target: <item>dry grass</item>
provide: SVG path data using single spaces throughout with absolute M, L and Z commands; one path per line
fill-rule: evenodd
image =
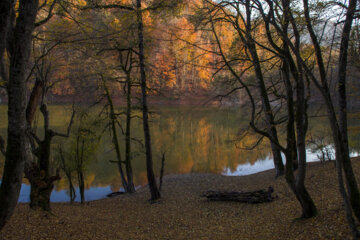
M 169 175 L 164 179 L 163 194 L 163 199 L 156 204 L 148 204 L 149 193 L 147 188 L 140 189 L 136 194 L 123 196 L 91 202 L 83 206 L 79 204 L 53 204 L 53 215 L 38 211 L 33 211 L 25 204 L 18 205 L 15 213 L 0 235 L 0 239 L 85 239 L 346 239 L 350 238 L 350 233 L 345 219 L 345 215 L 338 189 L 334 163 L 319 164 L 315 163 L 308 166 L 307 186 L 314 199 L 319 211 L 318 216 L 305 220 L 297 220 L 301 213 L 298 203 L 290 191 L 283 178 L 274 180 L 274 170 L 243 177 L 230 177 L 208 174 Z M 200 197 L 201 193 L 208 190 L 231 190 L 238 191 L 265 188 L 273 186 L 278 197 L 274 202 L 256 205 L 228 202 L 210 202 Z M 360 174 L 360 158 L 353 161 L 355 172 Z

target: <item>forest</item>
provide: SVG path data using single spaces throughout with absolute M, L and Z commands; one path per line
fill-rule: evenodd
M 352 0 L 241 0 L 1 0 L 0 8 L 0 239 L 276 239 L 359 239 L 360 207 L 359 177 L 360 169 L 360 106 L 359 102 L 360 74 L 360 1 Z

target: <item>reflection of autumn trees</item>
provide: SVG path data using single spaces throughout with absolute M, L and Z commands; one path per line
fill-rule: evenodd
M 161 165 L 161 153 L 166 151 L 165 174 L 178 173 L 203 172 L 222 173 L 226 167 L 234 171 L 238 165 L 244 163 L 254 164 L 259 159 L 264 159 L 269 153 L 268 143 L 266 142 L 257 150 L 249 151 L 244 149 L 236 148 L 235 144 L 236 134 L 239 125 L 246 125 L 247 121 L 241 118 L 241 114 L 237 114 L 234 110 L 217 110 L 212 108 L 200 109 L 188 109 L 184 108 L 174 109 L 155 109 L 156 114 L 152 115 L 151 121 L 153 125 L 152 133 L 154 141 L 154 166 L 155 172 L 158 176 Z M 88 163 L 86 176 L 93 176 L 85 180 L 86 188 L 93 186 L 106 186 L 110 185 L 116 190 L 119 186 L 119 172 L 106 160 L 115 159 L 113 151 L 110 137 L 104 136 L 96 154 L 98 161 L 93 161 Z M 144 151 L 139 144 L 134 143 L 134 156 L 133 161 L 135 186 L 144 185 L 147 183 L 146 170 L 144 163 Z M 141 136 L 140 120 L 134 120 L 133 132 L 134 137 Z M 56 187 L 57 191 L 67 188 L 67 183 L 60 182 Z M 244 141 L 251 142 L 256 141 L 256 136 L 249 135 Z M 228 118 L 223 118 L 226 114 Z
M 211 108 L 204 109 L 200 108 L 190 109 L 182 107 L 178 109 L 154 109 L 160 114 L 153 114 L 152 118 L 154 141 L 154 152 L 155 172 L 159 174 L 161 153 L 166 150 L 165 173 L 211 172 L 220 174 L 226 166 L 234 171 L 239 164 L 244 163 L 254 164 L 259 159 L 264 159 L 269 155 L 270 149 L 266 141 L 258 148 L 252 151 L 241 149 L 250 146 L 257 140 L 257 136 L 249 134 L 240 141 L 233 142 L 237 137 L 239 128 L 247 127 L 247 120 L 242 117 L 243 113 L 227 110 L 218 110 Z M 113 185 L 115 190 L 119 180 L 117 169 L 107 161 L 111 159 L 115 159 L 112 152 L 111 141 L 110 137 L 103 137 L 101 144 L 96 155 L 97 161 L 91 161 L 87 167 L 87 174 L 95 177 L 85 179 L 85 187 L 96 186 L 104 186 Z M 134 181 L 136 186 L 143 185 L 147 182 L 142 150 L 138 145 L 134 143 Z M 51 123 L 56 130 L 62 131 L 67 127 L 63 124 L 70 120 L 69 109 L 61 106 L 49 106 L 49 110 L 54 113 L 51 117 Z M 359 151 L 359 133 L 358 120 L 350 120 L 349 143 L 352 148 Z M 309 131 L 313 134 L 331 134 L 327 131 L 322 131 L 324 123 L 328 123 L 326 119 L 316 118 L 310 120 L 311 129 Z M 64 177 L 56 186 L 56 191 L 67 189 L 67 183 Z M 141 136 L 141 132 L 138 130 L 139 120 L 134 120 L 134 137 Z M 2 107 L 0 113 L 4 113 L 8 110 Z M 43 124 L 40 120 L 39 127 Z M 236 149 L 235 144 L 240 147 Z
M 183 107 L 177 109 L 169 108 L 152 109 L 157 113 L 152 115 L 151 121 L 153 125 L 152 131 L 154 142 L 154 156 L 155 172 L 158 176 L 161 163 L 161 153 L 166 150 L 165 174 L 177 173 L 204 172 L 221 173 L 226 168 L 234 172 L 239 164 L 249 163 L 253 164 L 260 159 L 265 159 L 270 153 L 269 143 L 265 141 L 257 148 L 251 151 L 243 149 L 257 141 L 258 136 L 250 133 L 239 141 L 232 141 L 238 138 L 238 129 L 247 127 L 247 120 L 242 112 L 229 109 L 218 110 L 214 108 L 199 108 L 191 109 Z M 110 137 L 103 137 L 96 155 L 97 161 L 91 161 L 87 166 L 87 173 L 85 181 L 86 188 L 93 187 L 104 187 L 110 185 L 114 190 L 120 188 L 119 173 L 107 160 L 114 159 Z M 143 163 L 143 150 L 134 142 L 134 180 L 135 186 L 147 184 L 146 175 L 146 169 Z M 49 106 L 50 110 L 54 113 L 51 121 L 60 131 L 67 126 L 60 125 L 69 121 L 69 114 L 63 114 L 67 110 L 59 106 Z M 355 120 L 350 120 L 349 144 L 359 151 L 359 123 Z M 313 134 L 324 134 L 330 136 L 329 131 L 322 131 L 327 120 L 323 118 L 309 119 L 312 127 L 309 131 Z M 138 128 L 140 124 L 139 120 L 134 120 L 133 132 L 135 138 L 143 133 Z M 67 183 L 64 177 L 56 186 L 56 191 L 67 189 Z
M 197 110 L 185 112 L 162 112 L 160 117 L 154 120 L 154 128 L 153 133 L 156 139 L 163 138 L 163 146 L 156 144 L 158 153 L 165 147 L 167 151 L 167 157 L 172 162 L 167 162 L 166 166 L 168 171 L 181 173 L 196 172 L 206 172 L 221 173 L 226 167 L 230 167 L 230 169 L 235 170 L 238 164 L 249 162 L 253 164 L 258 159 L 264 158 L 269 152 L 268 146 L 266 148 L 267 143 L 263 144 L 261 150 L 249 151 L 245 149 L 236 148 L 234 140 L 237 138 L 234 134 L 238 126 L 238 122 L 223 122 L 222 117 L 227 110 L 222 111 L 217 114 L 210 114 L 215 109 L 208 109 L 208 111 L 203 111 L 199 114 Z M 252 141 L 256 141 L 258 137 L 249 135 L 245 140 Z

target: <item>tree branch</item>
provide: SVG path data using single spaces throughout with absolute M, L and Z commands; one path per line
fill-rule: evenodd
M 2 137 L 1 135 L 0 137 L 0 152 L 5 156 L 6 156 L 5 143 L 5 141 Z
M 54 131 L 53 132 L 53 136 L 58 136 L 68 138 L 70 135 L 71 129 L 75 115 L 76 112 L 73 107 L 73 110 L 71 118 L 67 129 L 67 133 L 66 134 L 58 133 Z
M 96 3 L 88 6 L 82 7 L 77 7 L 82 10 L 100 9 L 120 9 L 133 11 L 136 10 L 132 7 L 120 4 L 107 4 L 105 5 Z
M 35 27 L 38 27 L 46 23 L 52 18 L 53 14 L 53 10 L 57 1 L 58 0 L 54 0 L 50 7 L 49 8 L 48 14 L 47 17 L 42 20 L 38 21 L 40 22 L 35 23 Z M 46 0 L 44 4 L 44 5 L 46 4 Z

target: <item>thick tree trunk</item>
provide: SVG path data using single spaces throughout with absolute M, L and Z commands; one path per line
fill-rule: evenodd
M 305 169 L 302 162 L 299 168 L 297 180 L 294 175 L 294 169 L 293 165 L 294 163 L 293 159 L 294 155 L 293 153 L 297 149 L 293 149 L 296 141 L 294 131 L 295 133 L 294 124 L 294 113 L 292 109 L 293 107 L 293 102 L 288 100 L 288 109 L 289 113 L 287 131 L 287 147 L 285 155 L 286 159 L 286 166 L 285 177 L 288 184 L 291 189 L 295 195 L 300 204 L 302 208 L 302 218 L 309 218 L 314 216 L 318 213 L 315 205 L 312 199 L 306 189 L 304 183 L 303 179 L 305 176 Z
M 284 165 L 283 163 L 280 149 L 273 143 L 270 143 L 271 145 L 272 152 L 273 156 L 273 160 L 276 173 L 276 177 L 278 177 L 284 175 Z
M 287 129 L 287 146 L 285 155 L 286 157 L 286 180 L 289 186 L 292 190 L 300 204 L 302 209 L 302 218 L 309 218 L 314 216 L 318 213 L 316 207 L 311 197 L 307 191 L 304 184 L 306 173 L 306 162 L 305 139 L 306 128 L 304 118 L 305 112 L 304 86 L 301 78 L 298 76 L 296 88 L 297 102 L 296 101 L 297 113 L 296 118 L 294 111 L 293 87 L 290 80 L 289 67 L 285 57 L 283 60 L 284 84 L 286 89 L 288 118 Z M 296 179 L 294 175 L 294 158 L 299 160 L 298 171 Z M 296 123 L 296 135 L 294 124 Z
M 296 107 L 297 110 L 296 115 L 296 129 L 298 160 L 299 167 L 298 168 L 298 172 L 296 178 L 296 190 L 299 196 L 298 197 L 303 209 L 302 217 L 307 218 L 313 217 L 317 214 L 317 210 L 313 201 L 311 197 L 307 191 L 305 187 L 306 167 L 306 132 L 307 128 L 305 118 L 306 114 L 305 113 L 305 102 L 304 93 L 305 89 L 303 81 L 300 76 L 297 82 L 296 91 L 297 98 Z
M 52 136 L 51 135 L 51 131 L 47 130 L 45 134 L 45 139 L 40 143 L 38 151 L 38 163 L 33 163 L 28 177 L 31 184 L 30 207 L 35 209 L 40 208 L 46 211 L 51 211 L 50 204 L 50 196 L 54 186 L 53 182 L 60 179 L 59 173 L 55 176 L 50 176 L 50 156 L 51 140 Z
M 294 136 L 292 134 L 288 134 L 292 139 L 289 144 L 289 138 L 288 141 L 288 147 L 286 154 L 286 166 L 285 177 L 288 184 L 291 190 L 292 190 L 300 204 L 302 209 L 302 213 L 301 217 L 304 218 L 310 218 L 316 215 L 317 214 L 317 210 L 315 205 L 312 199 L 306 189 L 304 185 L 299 183 L 295 178 L 294 174 L 293 165 L 293 156 L 292 152 L 293 152 L 291 145 L 292 145 L 291 141 L 295 141 L 292 136 Z M 293 128 L 288 125 L 288 128 Z M 291 130 L 292 129 L 288 129 L 288 131 Z
M 30 208 L 40 208 L 46 211 L 51 211 L 50 204 L 50 196 L 54 186 L 54 181 L 61 179 L 58 170 L 56 176 L 51 176 L 50 171 L 50 166 L 51 144 L 53 138 L 55 134 L 50 128 L 49 113 L 46 104 L 42 103 L 40 110 L 43 116 L 44 120 L 44 131 L 45 135 L 43 140 L 41 141 L 37 138 L 38 144 L 38 148 L 36 151 L 37 159 L 38 159 L 37 163 L 33 162 L 30 167 L 30 170 L 27 170 L 27 177 L 31 183 L 31 187 Z M 69 125 L 71 126 L 72 119 Z M 29 121 L 28 124 L 32 124 Z
M 26 132 L 27 128 L 26 117 L 26 106 L 27 94 L 25 78 L 26 70 L 26 66 L 29 58 L 31 46 L 31 41 L 34 24 L 38 8 L 38 0 L 29 0 L 27 1 L 20 1 L 18 16 L 14 33 L 13 42 L 10 64 L 10 72 L 8 86 L 8 136 L 6 157 L 2 182 L 0 189 L 0 229 L 4 226 L 12 214 L 17 203 L 18 198 L 22 182 L 24 167 L 24 162 L 27 158 L 26 145 L 27 139 Z
M 41 176 L 38 176 L 38 181 L 33 181 L 31 182 L 30 203 L 30 208 L 35 209 L 41 209 L 45 211 L 51 211 L 50 202 L 50 197 L 54 186 L 51 182 L 50 184 L 45 181 L 41 179 Z
M 143 29 L 142 8 L 141 10 L 142 0 L 137 0 L 137 12 L 138 30 L 139 52 L 139 56 L 141 79 L 142 105 L 143 117 L 143 125 L 145 142 L 146 158 L 147 175 L 151 196 L 151 200 L 154 201 L 160 198 L 160 193 L 157 186 L 156 180 L 154 175 L 152 158 L 151 141 L 149 124 L 148 119 L 147 92 L 146 94 L 147 89 L 146 76 L 145 70 L 144 47 Z

